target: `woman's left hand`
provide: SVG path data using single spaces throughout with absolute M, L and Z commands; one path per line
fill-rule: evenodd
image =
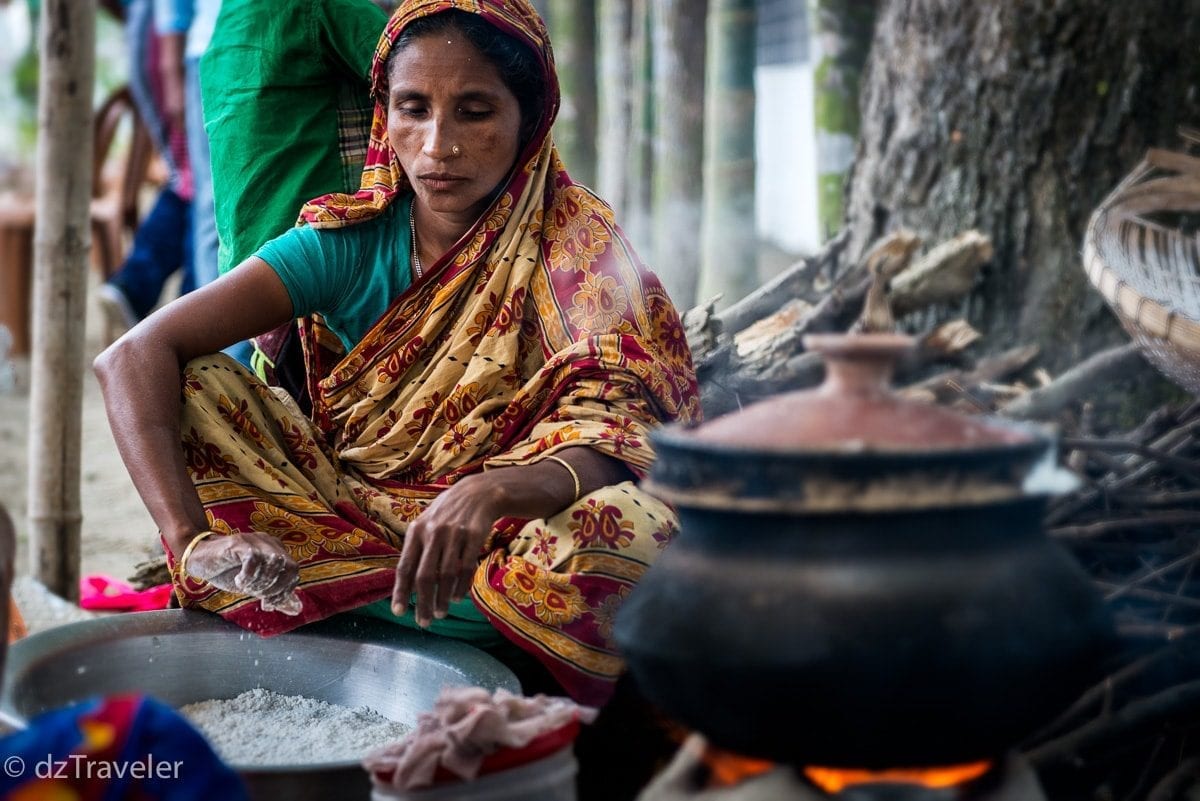
M 486 541 L 495 523 L 504 516 L 525 519 L 549 518 L 592 490 L 624 481 L 632 476 L 622 463 L 587 447 L 570 447 L 555 454 L 555 458 L 570 463 L 570 470 L 550 458 L 533 464 L 498 468 L 464 477 L 440 495 L 408 527 L 396 573 L 392 599 L 393 613 L 403 615 L 413 592 L 417 593 L 416 622 L 423 627 L 447 615 L 449 603 L 463 598 L 469 590 Z
M 486 540 L 496 520 L 504 515 L 504 493 L 498 483 L 490 480 L 492 474 L 476 474 L 464 478 L 437 497 L 424 512 L 408 526 L 396 574 L 392 598 L 393 613 L 403 615 L 414 590 L 417 596 L 415 617 L 418 625 L 426 628 L 434 618 L 445 618 L 450 601 L 459 601 L 468 591 Z

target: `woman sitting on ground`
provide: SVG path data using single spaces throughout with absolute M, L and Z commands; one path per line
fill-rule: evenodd
M 182 605 L 212 610 L 248 629 L 269 635 L 358 607 L 477 642 L 501 635 L 533 655 L 569 694 L 586 703 L 603 703 L 622 667 L 611 639 L 614 612 L 678 527 L 675 514 L 634 485 L 654 459 L 646 434 L 662 421 L 695 419 L 700 414 L 694 373 L 679 317 L 656 277 L 647 271 L 617 228 L 608 206 L 569 178 L 549 136 L 560 98 L 545 26 L 526 0 L 483 0 L 469 13 L 441 0 L 408 0 L 395 12 L 378 46 L 372 75 L 376 106 L 371 148 L 358 194 L 321 196 L 303 207 L 302 222 L 220 280 L 163 308 L 102 354 L 96 362 L 114 435 L 136 485 L 162 533 Z M 312 417 L 216 351 L 294 318 L 301 317 Z

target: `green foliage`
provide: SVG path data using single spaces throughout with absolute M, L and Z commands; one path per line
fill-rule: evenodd
M 843 220 L 843 202 L 845 175 L 840 173 L 818 175 L 818 230 L 823 239 L 829 238 L 841 228 Z
M 846 133 L 856 137 L 860 127 L 860 116 L 858 98 L 860 86 L 860 73 L 844 73 L 833 58 L 823 58 L 814 72 L 814 84 L 820 89 L 815 93 L 814 104 L 814 123 L 818 130 Z
M 22 56 L 14 67 L 13 79 L 15 92 L 20 100 L 32 107 L 36 105 L 39 75 L 39 67 L 37 54 L 35 48 L 30 47 Z

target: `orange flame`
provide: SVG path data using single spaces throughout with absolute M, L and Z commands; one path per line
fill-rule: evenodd
M 709 770 L 709 787 L 716 788 L 730 787 L 767 772 L 775 767 L 775 763 L 765 760 L 747 757 L 708 744 L 705 749 L 702 760 Z
M 894 769 L 875 771 L 860 769 L 843 769 L 820 767 L 806 767 L 803 772 L 811 782 L 827 794 L 836 794 L 852 786 L 871 783 L 904 783 L 920 785 L 932 789 L 942 789 L 968 783 L 982 776 L 990 770 L 993 763 L 985 761 L 966 764 L 934 768 Z
M 10 644 L 26 636 L 28 632 L 25 622 L 15 601 L 10 597 L 8 601 L 8 619 L 7 642 Z

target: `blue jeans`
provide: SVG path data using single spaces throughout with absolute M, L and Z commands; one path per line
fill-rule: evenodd
M 152 209 L 136 231 L 131 251 L 119 271 L 108 281 L 123 291 L 138 318 L 145 318 L 157 304 L 165 282 L 177 270 L 184 269 L 181 295 L 195 288 L 192 266 L 191 204 L 181 198 L 169 188 L 164 188 L 159 194 Z
M 211 164 L 208 140 L 204 125 L 200 87 L 200 67 L 198 58 L 188 58 L 185 63 L 185 119 L 188 153 L 194 179 L 193 214 L 195 286 L 200 287 L 212 282 L 218 277 L 218 235 L 216 225 Z

